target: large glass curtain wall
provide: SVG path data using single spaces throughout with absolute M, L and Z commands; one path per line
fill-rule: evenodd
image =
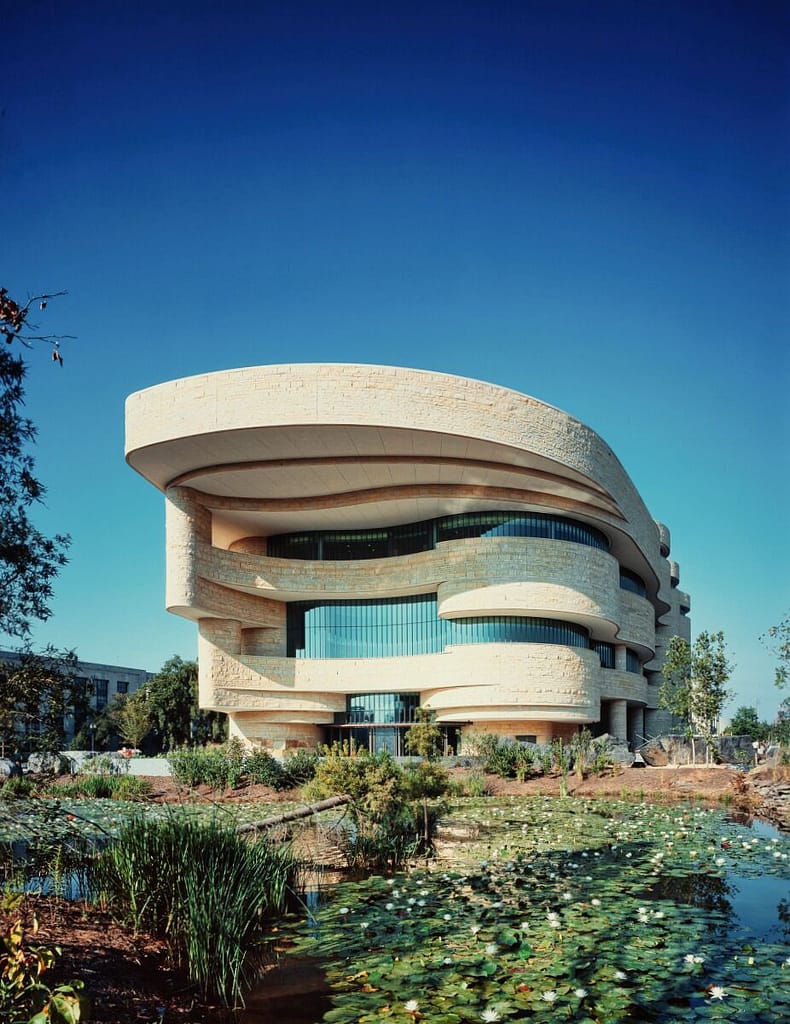
M 447 516 L 415 523 L 370 530 L 348 531 L 311 531 L 278 535 L 268 538 L 267 551 L 270 556 L 291 559 L 330 560 L 354 560 L 401 556 L 432 549 L 439 542 L 456 539 L 484 537 L 537 537 L 574 542 L 609 551 L 609 541 L 603 533 L 590 525 L 569 518 L 541 513 L 482 512 Z
M 400 598 L 338 602 L 294 602 L 287 605 L 287 656 L 298 658 L 369 658 L 416 655 L 441 652 L 447 645 L 501 642 L 544 643 L 588 648 L 590 644 L 588 631 L 577 624 L 551 619 L 500 616 L 463 618 L 452 620 L 438 618 L 436 594 Z

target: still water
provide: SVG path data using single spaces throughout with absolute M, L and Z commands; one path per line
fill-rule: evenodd
M 722 878 L 701 873 L 682 877 L 662 877 L 652 885 L 645 899 L 668 899 L 678 904 L 719 911 L 721 940 L 742 936 L 751 940 L 790 944 L 790 880 L 775 875 L 763 874 L 742 874 L 731 871 Z M 269 972 L 248 999 L 247 1007 L 239 1019 L 239 1024 L 272 1024 L 285 1017 L 290 1024 L 318 1024 L 332 1005 L 320 960 L 286 956 L 278 967 Z M 746 834 L 763 841 L 787 840 L 787 836 L 767 823 L 755 820 L 740 826 Z M 321 889 L 308 893 L 308 904 L 314 907 L 321 898 Z

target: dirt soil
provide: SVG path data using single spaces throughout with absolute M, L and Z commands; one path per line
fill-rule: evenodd
M 221 1007 L 202 1000 L 170 962 L 164 941 L 145 936 L 135 936 L 105 912 L 84 903 L 28 898 L 24 910 L 26 924 L 31 927 L 34 913 L 39 925 L 35 938 L 28 932 L 32 945 L 59 946 L 63 953 L 55 968 L 44 978 L 51 984 L 81 977 L 92 1004 L 91 1020 L 99 1024 L 225 1024 L 233 1018 Z M 757 808 L 748 775 L 720 766 L 703 767 L 621 768 L 608 775 L 579 781 L 570 776 L 568 789 L 576 796 L 639 799 L 647 802 L 696 801 L 716 806 L 729 806 L 752 812 Z M 170 779 L 154 778 L 150 800 L 157 802 L 196 800 L 217 803 L 257 800 L 268 803 L 297 799 L 294 792 L 276 793 L 260 785 L 224 794 L 206 791 L 186 791 Z M 488 776 L 486 780 L 492 795 L 559 795 L 560 780 L 541 778 L 520 782 Z M 271 1015 L 279 1022 L 281 1013 Z

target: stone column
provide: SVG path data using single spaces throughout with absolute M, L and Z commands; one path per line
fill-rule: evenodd
M 197 605 L 197 561 L 199 544 L 211 544 L 211 513 L 198 503 L 189 488 L 169 487 L 166 494 L 166 608 L 184 615 Z
M 216 689 L 222 689 L 227 682 L 226 676 L 229 670 L 229 665 L 235 665 L 241 651 L 241 624 L 238 620 L 203 617 L 199 622 L 198 662 L 199 668 L 199 704 L 201 708 L 216 708 L 220 703 L 216 698 Z
M 609 734 L 625 742 L 627 741 L 627 701 L 624 699 L 614 699 L 609 702 Z
M 628 715 L 629 721 L 629 739 L 633 739 L 639 746 L 643 743 L 646 737 L 645 726 L 645 709 L 642 707 L 635 707 L 630 710 Z

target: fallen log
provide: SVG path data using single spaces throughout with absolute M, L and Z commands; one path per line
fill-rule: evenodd
M 236 833 L 247 833 L 262 830 L 280 825 L 289 821 L 301 819 L 331 808 L 344 805 L 350 802 L 351 798 L 349 795 L 339 795 L 307 806 L 265 819 L 241 825 L 236 828 Z

